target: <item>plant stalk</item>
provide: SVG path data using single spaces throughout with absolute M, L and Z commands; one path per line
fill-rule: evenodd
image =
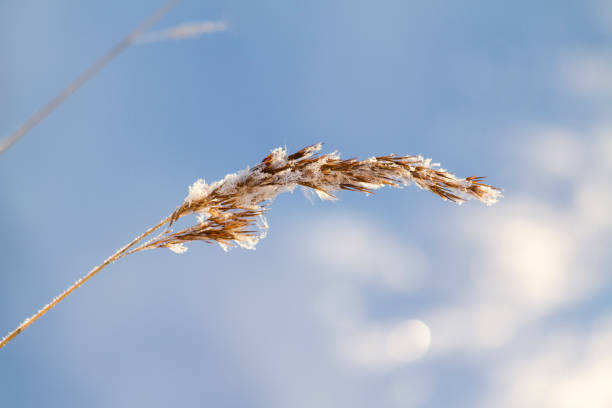
M 81 278 L 32 316 L 21 323 L 15 330 L 11 332 L 0 341 L 0 350 L 33 323 L 48 312 L 61 301 L 107 266 L 126 255 L 126 252 L 133 247 L 143 239 L 159 229 L 170 221 L 171 217 L 167 217 L 156 225 L 150 228 L 132 241 L 121 248 L 102 263 L 91 270 L 91 271 Z
M 148 29 L 152 26 L 164 16 L 182 0 L 170 0 L 165 4 L 151 16 L 117 44 L 65 88 L 42 108 L 5 139 L 0 141 L 0 155 L 7 150 L 33 128 L 62 104 L 75 92 L 83 85 L 94 76 L 106 65 L 132 44 Z

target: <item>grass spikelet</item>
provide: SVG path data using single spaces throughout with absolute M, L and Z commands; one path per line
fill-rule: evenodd
M 494 204 L 502 195 L 499 189 L 484 183 L 482 177 L 459 178 L 420 156 L 404 156 L 388 155 L 359 160 L 355 158 L 341 159 L 337 152 L 320 154 L 322 143 L 302 148 L 289 156 L 284 148 L 275 149 L 255 166 L 226 176 L 221 180 L 208 185 L 202 178 L 189 187 L 189 193 L 182 204 L 170 215 L 126 245 L 67 289 L 0 341 L 1 348 L 67 296 L 108 265 L 123 257 L 140 251 L 158 248 L 167 248 L 179 254 L 187 250 L 186 243 L 197 241 L 217 243 L 225 250 L 235 246 L 251 249 L 265 236 L 268 226 L 264 217 L 269 205 L 278 194 L 293 190 L 299 186 L 314 191 L 322 200 L 336 200 L 336 191 L 343 190 L 372 194 L 379 188 L 387 186 L 399 188 L 413 183 L 422 189 L 430 191 L 443 199 L 460 204 L 466 200 L 475 199 L 489 205 Z M 178 220 L 189 215 L 195 215 L 197 223 L 177 231 L 171 230 Z M 144 240 L 163 227 L 167 228 L 153 238 Z

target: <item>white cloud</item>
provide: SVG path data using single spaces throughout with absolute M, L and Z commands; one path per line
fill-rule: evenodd
M 594 141 L 589 152 L 589 160 L 580 167 L 575 176 L 578 180 L 575 195 L 575 203 L 576 209 L 580 215 L 580 222 L 577 228 L 589 230 L 594 233 L 604 231 L 612 227 L 612 175 L 612 125 L 602 125 L 593 131 L 592 137 Z
M 365 318 L 366 312 L 365 300 L 359 289 L 353 285 L 339 284 L 333 284 L 325 287 L 315 301 L 315 308 L 320 319 L 329 327 L 339 333 L 351 331 L 358 327 Z
M 527 135 L 529 139 L 529 147 L 521 149 L 521 153 L 529 160 L 533 167 L 544 172 L 549 176 L 569 177 L 576 172 L 576 164 L 582 161 L 584 157 L 583 144 L 577 137 L 575 133 L 565 128 L 548 126 L 530 130 Z
M 573 257 L 577 251 L 576 244 L 568 228 L 568 223 L 563 213 L 558 213 L 553 207 L 540 204 L 527 199 L 513 198 L 496 214 L 480 217 L 481 224 L 469 223 L 465 231 L 478 247 L 478 256 L 475 261 L 477 290 L 483 295 L 494 294 L 523 307 L 538 311 L 552 307 L 567 299 L 576 289 L 571 283 Z
M 425 256 L 417 249 L 409 245 L 402 243 L 403 239 L 366 220 L 364 216 L 345 216 L 334 218 L 329 218 L 316 222 L 311 229 L 310 245 L 315 260 L 321 264 L 325 270 L 332 271 L 346 279 L 376 285 L 395 290 L 413 290 L 421 286 L 427 266 Z
M 612 187 L 609 179 L 602 177 L 597 177 L 586 182 L 578 187 L 576 191 L 576 205 L 577 209 L 582 215 L 581 219 L 584 223 L 582 227 L 589 227 L 594 229 L 609 228 L 612 224 Z
M 311 224 L 309 259 L 320 264 L 328 283 L 315 305 L 320 317 L 334 332 L 336 344 L 336 355 L 345 365 L 362 370 L 380 372 L 414 361 L 426 353 L 431 343 L 431 332 L 425 322 L 412 319 L 396 322 L 377 319 L 367 319 L 367 309 L 363 288 L 374 285 L 392 291 L 413 290 L 422 285 L 427 260 L 420 251 L 401 241 L 399 237 L 377 225 L 362 215 L 321 219 Z
M 383 372 L 418 359 L 424 355 L 429 349 L 432 336 L 429 326 L 421 320 L 411 319 L 393 322 L 387 319 L 375 319 L 367 318 L 367 307 L 363 290 L 360 286 L 350 285 L 333 284 L 324 288 L 314 305 L 318 316 L 333 336 L 335 347 L 335 354 L 339 361 L 353 370 L 360 370 L 364 372 Z
M 612 171 L 612 123 L 607 125 L 603 125 L 595 130 L 596 146 L 595 144 L 596 154 L 594 160 L 601 163 L 602 167 L 610 174 Z
M 436 352 L 447 352 L 457 350 L 481 351 L 498 348 L 511 341 L 521 326 L 531 323 L 561 305 L 572 301 L 592 287 L 593 278 L 589 273 L 575 274 L 575 257 L 579 250 L 572 236 L 566 215 L 549 206 L 526 199 L 510 196 L 497 208 L 493 208 L 486 214 L 473 212 L 459 227 L 460 233 L 456 235 L 469 243 L 470 249 L 471 279 L 464 291 L 453 297 L 446 303 L 430 311 L 426 316 L 436 336 L 431 347 Z
M 352 333 L 345 333 L 340 340 L 339 351 L 349 364 L 356 364 L 362 367 L 375 370 L 389 368 L 414 361 L 420 358 L 428 351 L 431 341 L 431 332 L 428 326 L 422 321 L 413 319 L 403 321 L 393 325 L 376 323 L 365 324 Z
M 499 205 L 484 212 L 479 209 L 471 210 L 462 221 L 455 223 L 459 233 L 448 237 L 458 237 L 470 249 L 465 254 L 469 259 L 471 279 L 461 292 L 452 294 L 447 302 L 429 311 L 425 316 L 436 336 L 432 344 L 432 352 L 436 353 L 460 350 L 479 351 L 494 349 L 508 344 L 520 330 L 536 325 L 543 318 L 568 305 L 578 302 L 596 291 L 606 277 L 601 265 L 610 246 L 602 243 L 609 239 L 612 222 L 612 187 L 608 151 L 612 139 L 609 127 L 601 127 L 585 133 L 554 127 L 537 127 L 521 150 L 526 160 L 521 162 L 521 173 L 540 175 L 521 179 L 527 189 L 535 192 L 542 183 L 550 185 L 552 180 L 562 180 L 569 193 L 564 204 L 560 205 L 548 200 L 545 194 L 524 196 L 509 192 Z
M 482 406 L 508 407 L 568 408 L 573 407 L 606 408 L 612 406 L 612 389 L 609 382 L 612 377 L 612 353 L 609 348 L 612 343 L 612 325 L 608 322 L 598 324 L 588 332 L 578 329 L 543 336 L 537 346 L 519 356 L 508 356 L 502 365 L 496 368 L 496 373 L 493 378 L 494 385 Z
M 352 333 L 345 334 L 340 338 L 338 350 L 339 353 L 346 363 L 372 369 L 385 368 L 391 362 L 386 350 L 385 343 L 387 330 L 381 327 L 374 326 L 372 327 L 363 327 Z
M 560 72 L 562 80 L 565 86 L 572 91 L 580 95 L 587 96 L 610 96 L 612 93 L 612 55 L 595 52 L 588 53 L 584 52 L 569 54 L 560 60 Z
M 405 408 L 421 406 L 430 396 L 433 390 L 433 385 L 431 379 L 423 373 L 419 373 L 419 375 L 403 376 L 398 376 L 392 380 L 388 388 L 387 394 L 389 402 L 392 406 L 395 406 Z
M 519 312 L 510 305 L 493 299 L 476 299 L 471 303 L 462 301 L 449 303 L 426 314 L 426 318 L 436 336 L 432 340 L 432 353 L 445 353 L 459 349 L 464 351 L 481 352 L 500 347 L 512 339 L 515 334 L 520 319 Z
M 390 358 L 398 362 L 410 362 L 419 358 L 427 352 L 431 343 L 431 332 L 428 326 L 423 322 L 419 320 L 406 320 L 394 326 L 386 335 L 386 350 Z
M 318 304 L 320 314 L 333 334 L 336 356 L 351 373 L 390 374 L 389 404 L 412 406 L 426 401 L 433 387 L 430 381 L 423 395 L 410 400 L 410 393 L 402 393 L 401 367 L 426 355 L 431 358 L 448 358 L 448 353 L 487 355 L 482 371 L 495 385 L 484 406 L 541 406 L 570 407 L 585 401 L 587 406 L 612 406 L 603 379 L 612 378 L 612 358 L 605 348 L 612 340 L 603 328 L 586 337 L 578 332 L 547 337 L 534 350 L 534 333 L 539 336 L 544 319 L 594 294 L 609 277 L 603 273 L 612 223 L 612 188 L 612 126 L 603 126 L 587 131 L 551 126 L 538 126 L 529 130 L 526 142 L 507 163 L 512 172 L 526 174 L 520 181 L 528 195 L 507 190 L 504 201 L 489 209 L 467 207 L 459 217 L 446 222 L 453 233 L 440 238 L 439 247 L 462 248 L 461 261 L 456 263 L 458 273 L 464 274 L 463 285 L 441 288 L 449 292 L 418 316 L 403 316 L 393 320 L 369 317 L 365 287 L 376 285 L 389 290 L 414 290 L 424 283 L 423 273 L 413 274 L 412 268 L 394 269 L 396 265 L 421 265 L 420 270 L 426 271 L 425 255 L 402 242 L 401 238 L 361 216 L 322 220 L 312 225 L 310 253 L 323 270 L 327 289 Z M 560 204 L 553 194 L 558 191 L 566 195 Z M 419 323 L 407 323 L 407 319 L 419 319 Z

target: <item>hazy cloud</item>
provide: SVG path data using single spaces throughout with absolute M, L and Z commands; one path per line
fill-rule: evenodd
M 612 342 L 612 322 L 608 320 L 597 324 L 586 331 L 579 328 L 568 329 L 543 336 L 536 346 L 517 355 L 509 356 L 492 377 L 494 384 L 482 407 L 518 407 L 559 408 L 585 406 L 592 408 L 603 408 L 612 406 L 612 389 L 609 385 L 609 381 L 612 376 L 612 354 L 609 349 Z
M 511 342 L 518 331 L 534 324 L 563 307 L 577 302 L 594 293 L 605 280 L 605 263 L 609 245 L 603 244 L 610 235 L 612 199 L 610 180 L 612 176 L 609 153 L 612 142 L 612 131 L 606 125 L 587 131 L 541 126 L 535 128 L 519 151 L 522 156 L 520 172 L 539 175 L 523 179 L 527 188 L 537 187 L 541 182 L 551 186 L 551 180 L 562 181 L 569 193 L 562 207 L 542 195 L 525 196 L 515 193 L 507 195 L 502 204 L 484 213 L 474 211 L 457 225 L 459 239 L 469 243 L 471 280 L 464 290 L 449 297 L 449 301 L 432 309 L 425 317 L 435 335 L 432 345 L 432 353 L 461 350 L 482 351 L 503 346 Z
M 381 286 L 397 291 L 414 290 L 422 285 L 427 267 L 426 257 L 419 249 L 402 242 L 404 240 L 361 216 L 329 218 L 316 222 L 311 230 L 310 245 L 315 260 L 327 270 L 349 280 Z
M 335 333 L 337 357 L 350 366 L 367 370 L 382 371 L 416 360 L 427 352 L 431 343 L 432 332 L 426 323 L 411 316 L 399 321 L 367 318 L 367 307 L 363 290 L 367 286 L 377 285 L 382 288 L 393 291 L 412 290 L 422 285 L 427 262 L 425 256 L 418 250 L 404 242 L 397 236 L 362 215 L 356 215 L 339 218 L 326 218 L 313 223 L 311 229 L 309 258 L 322 265 L 330 282 L 317 302 L 317 308 L 322 319 Z
M 560 70 L 562 81 L 567 88 L 580 95 L 587 96 L 610 96 L 612 93 L 612 57 L 609 53 L 595 52 L 568 53 L 561 59 L 560 66 Z

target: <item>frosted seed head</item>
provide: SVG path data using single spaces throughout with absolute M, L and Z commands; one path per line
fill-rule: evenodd
M 172 244 L 167 246 L 171 251 L 177 254 L 181 254 L 187 251 L 188 249 L 184 244 L 180 243 L 178 244 Z
M 339 190 L 355 191 L 370 194 L 381 187 L 388 186 L 397 188 L 414 183 L 421 189 L 427 190 L 442 198 L 459 204 L 470 199 L 476 199 L 488 205 L 495 203 L 502 197 L 500 190 L 484 183 L 481 177 L 458 178 L 423 156 L 400 156 L 392 155 L 373 157 L 361 161 L 357 159 L 340 159 L 339 153 L 318 154 L 323 144 L 319 143 L 304 148 L 288 156 L 284 147 L 276 148 L 257 165 L 226 176 L 221 180 L 209 185 L 202 179 L 196 181 L 190 188 L 184 205 L 178 208 L 171 218 L 173 222 L 188 214 L 196 213 L 198 223 L 179 232 L 168 231 L 140 249 L 146 249 L 167 246 L 175 252 L 183 252 L 186 248 L 181 243 L 197 240 L 207 242 L 216 242 L 226 251 L 235 245 L 254 250 L 257 243 L 266 236 L 267 224 L 262 216 L 268 205 L 280 193 L 291 191 L 298 186 L 315 193 L 323 200 L 336 201 L 335 192 Z M 169 241 L 178 244 L 168 245 Z
M 193 185 L 189 186 L 189 195 L 185 198 L 185 202 L 190 205 L 194 202 L 201 200 L 207 196 L 211 192 L 210 186 L 206 183 L 204 179 L 198 179 Z

